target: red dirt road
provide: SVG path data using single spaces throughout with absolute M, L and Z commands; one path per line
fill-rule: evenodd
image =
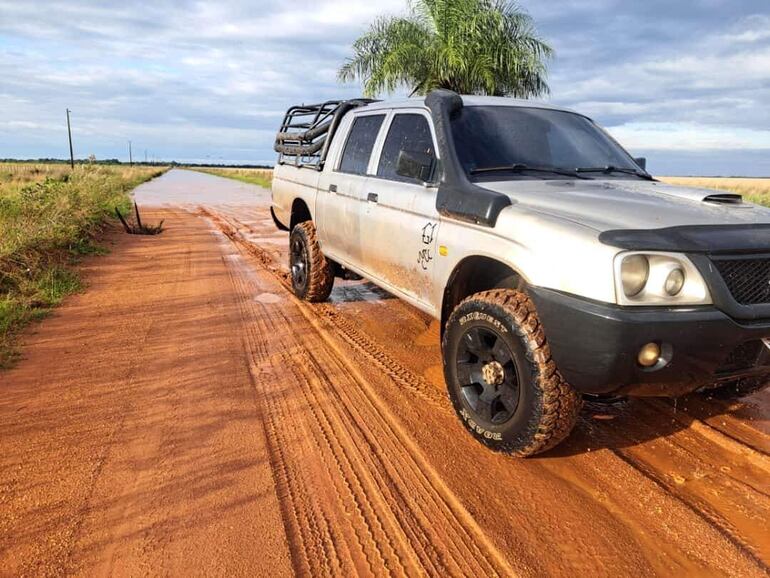
M 88 291 L 71 299 L 27 337 L 22 363 L 0 375 L 0 575 L 291 575 L 469 575 L 574 576 L 767 575 L 769 562 L 770 396 L 767 391 L 730 405 L 696 396 L 677 401 L 637 400 L 611 407 L 586 407 L 574 434 L 560 447 L 534 459 L 516 460 L 488 452 L 464 433 L 444 395 L 436 322 L 367 283 L 338 282 L 329 304 L 311 305 L 295 300 L 285 286 L 286 234 L 276 232 L 266 210 L 269 193 L 255 187 L 185 171 L 174 171 L 136 191 L 141 203 L 167 206 L 147 215 L 147 220 L 166 219 L 167 231 L 158 237 L 115 236 L 112 254 L 87 262 Z

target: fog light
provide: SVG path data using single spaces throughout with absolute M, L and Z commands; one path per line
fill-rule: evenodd
M 640 350 L 637 358 L 640 365 L 644 367 L 652 367 L 657 363 L 660 358 L 661 352 L 659 345 L 652 342 L 643 346 Z

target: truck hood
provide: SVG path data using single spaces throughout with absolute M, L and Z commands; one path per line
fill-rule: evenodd
M 740 196 L 714 190 L 675 186 L 653 181 L 635 181 L 622 179 L 585 181 L 581 180 L 513 180 L 478 183 L 482 187 L 502 193 L 510 197 L 517 207 L 544 213 L 571 221 L 594 229 L 599 232 L 621 229 L 653 229 L 684 225 L 712 225 L 770 223 L 770 209 L 740 201 Z

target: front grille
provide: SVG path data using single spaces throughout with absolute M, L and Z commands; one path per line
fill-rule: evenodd
M 770 257 L 748 259 L 715 259 L 714 263 L 735 300 L 742 305 L 754 305 L 770 303 Z

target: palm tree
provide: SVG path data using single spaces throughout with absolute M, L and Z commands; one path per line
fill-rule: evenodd
M 370 30 L 353 43 L 354 55 L 338 71 L 340 81 L 362 80 L 366 95 L 372 96 L 406 86 L 415 94 L 425 94 L 434 88 L 447 88 L 462 94 L 508 95 L 524 98 L 548 93 L 545 62 L 554 54 L 550 46 L 537 36 L 531 17 L 509 0 L 410 0 L 408 16 L 402 17 L 380 17 L 371 25 Z

